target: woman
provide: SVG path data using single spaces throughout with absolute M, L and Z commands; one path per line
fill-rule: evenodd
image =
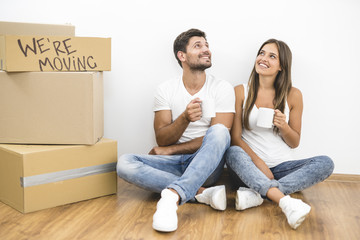
M 236 101 L 236 112 L 231 132 L 232 138 L 232 145 L 225 154 L 227 166 L 250 188 L 240 187 L 236 195 L 236 209 L 241 210 L 260 205 L 265 197 L 278 204 L 286 216 L 290 226 L 295 229 L 300 225 L 310 211 L 311 207 L 299 199 L 290 198 L 289 194 L 302 190 L 326 179 L 332 173 L 334 166 L 333 162 L 328 156 L 319 156 L 302 160 L 294 160 L 291 155 L 292 149 L 299 145 L 301 132 L 301 121 L 303 106 L 301 91 L 291 86 L 291 68 L 292 54 L 286 43 L 275 39 L 269 39 L 260 48 L 248 84 L 239 85 L 235 87 Z M 260 107 L 274 109 L 273 128 L 263 128 L 256 125 L 257 117 Z

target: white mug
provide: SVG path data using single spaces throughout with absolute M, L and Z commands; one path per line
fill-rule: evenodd
M 209 98 L 207 99 L 203 99 L 201 105 L 202 113 L 202 117 L 209 118 L 215 117 L 216 115 L 215 107 L 215 103 L 214 99 Z
M 267 128 L 271 128 L 274 126 L 273 123 L 274 116 L 275 112 L 274 109 L 268 108 L 260 107 L 258 113 L 257 121 L 257 125 L 258 127 Z

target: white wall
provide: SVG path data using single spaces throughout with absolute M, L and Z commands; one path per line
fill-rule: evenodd
M 360 129 L 359 123 L 360 113 L 360 79 L 359 75 L 360 53 L 360 2 L 356 0 L 307 0 L 299 1 L 277 0 L 239 1 L 191 0 L 173 1 L 169 0 L 85 1 L 64 0 L 60 1 L 41 0 L 31 1 L 12 0 L 1 2 L 0 21 L 12 21 L 61 24 L 70 23 L 76 26 L 76 35 L 81 36 L 112 37 L 112 72 L 105 72 L 105 137 L 118 140 L 118 155 L 125 153 L 147 153 L 155 143 L 154 139 L 152 106 L 154 89 L 160 83 L 181 73 L 172 52 L 173 41 L 178 34 L 190 28 L 199 28 L 207 33 L 213 56 L 213 66 L 207 72 L 230 82 L 233 86 L 247 81 L 254 61 L 256 52 L 262 43 L 269 38 L 278 38 L 288 43 L 293 53 L 293 84 L 302 91 L 305 103 L 301 144 L 298 150 L 300 156 L 323 154 L 329 155 L 335 162 L 335 173 L 360 174 L 360 160 L 358 152 Z

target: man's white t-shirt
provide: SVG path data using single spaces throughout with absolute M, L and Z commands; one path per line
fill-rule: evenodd
M 222 80 L 217 80 L 211 75 L 206 75 L 206 82 L 199 92 L 193 95 L 189 94 L 184 85 L 181 76 L 175 79 L 167 81 L 159 85 L 155 93 L 154 112 L 162 110 L 171 110 L 172 116 L 172 121 L 176 120 L 185 110 L 190 101 L 196 98 L 205 99 L 214 99 L 215 103 L 215 111 L 218 113 L 235 113 L 235 98 L 234 89 L 232 85 L 226 81 Z M 203 118 L 195 122 L 191 122 L 179 140 L 178 143 L 186 142 L 196 138 L 204 136 L 210 126 L 211 118 Z

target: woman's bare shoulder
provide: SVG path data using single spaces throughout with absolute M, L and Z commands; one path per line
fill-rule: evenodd
M 241 94 L 243 97 L 244 93 L 244 86 L 245 85 L 242 84 L 238 85 L 234 87 L 235 91 L 236 96 L 237 94 Z
M 288 101 L 289 105 L 293 105 L 292 106 L 299 104 L 302 104 L 302 94 L 300 90 L 298 88 L 292 87 L 290 90 L 287 101 Z
M 302 98 L 302 94 L 300 90 L 298 88 L 294 87 L 293 87 L 290 89 L 289 96 L 287 97 L 291 98 L 295 98 L 295 100 L 301 98 Z

